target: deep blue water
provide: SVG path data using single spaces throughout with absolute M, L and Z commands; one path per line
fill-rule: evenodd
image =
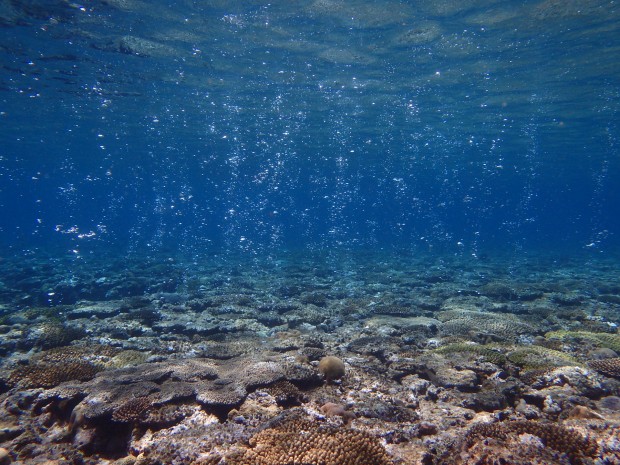
M 0 249 L 5 256 L 36 250 L 76 255 L 106 251 L 134 254 L 162 252 L 187 256 L 222 252 L 260 254 L 285 250 L 392 249 L 478 257 L 490 253 L 616 254 L 620 248 L 620 9 L 614 1 L 409 1 L 209 1 L 145 2 L 117 0 L 80 4 L 61 1 L 3 2 L 0 12 Z

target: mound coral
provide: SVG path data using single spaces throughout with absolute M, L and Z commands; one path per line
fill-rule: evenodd
M 341 359 L 337 357 L 333 356 L 326 356 L 320 360 L 318 368 L 320 373 L 324 376 L 327 382 L 330 382 L 342 378 L 345 374 L 345 366 Z
M 15 369 L 10 375 L 8 380 L 10 385 L 18 385 L 23 388 L 49 388 L 57 386 L 63 382 L 72 380 L 87 381 L 93 378 L 102 369 L 89 362 L 74 361 L 61 364 L 47 364 L 43 363 L 28 365 Z

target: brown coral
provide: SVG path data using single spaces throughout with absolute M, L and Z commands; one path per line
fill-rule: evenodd
M 343 421 L 347 424 L 356 418 L 356 416 L 353 412 L 347 411 L 346 407 L 332 402 L 328 402 L 320 407 L 320 411 L 327 416 L 338 416 L 342 417 Z
M 283 406 L 299 405 L 303 399 L 303 396 L 300 390 L 293 384 L 285 380 L 281 380 L 263 389 L 275 398 L 277 404 Z
M 613 358 L 598 360 L 593 360 L 589 362 L 589 366 L 595 370 L 600 372 L 608 376 L 613 377 L 620 377 L 620 358 L 616 357 L 617 358 Z
M 72 380 L 87 381 L 93 378 L 100 369 L 100 368 L 88 362 L 78 361 L 71 361 L 73 362 L 58 364 L 48 364 L 42 363 L 23 366 L 16 369 L 11 373 L 8 380 L 10 385 L 19 385 L 23 388 L 49 388 L 57 386 L 63 382 Z
M 127 401 L 114 411 L 111 418 L 113 421 L 123 423 L 132 423 L 141 419 L 146 418 L 152 406 L 151 400 L 147 397 L 138 397 Z
M 376 438 L 365 432 L 341 428 L 322 427 L 308 420 L 297 418 L 261 431 L 250 439 L 250 448 L 227 461 L 234 465 L 271 465 L 294 464 L 348 465 L 388 465 L 392 463 L 384 448 Z
M 588 458 L 595 457 L 598 449 L 596 442 L 583 436 L 577 432 L 552 423 L 546 423 L 524 420 L 526 421 L 512 421 L 503 423 L 481 424 L 474 425 L 466 435 L 466 445 L 471 448 L 481 437 L 489 437 L 505 441 L 516 435 L 528 434 L 539 437 L 545 447 L 566 454 L 571 464 L 580 465 L 588 462 Z
M 139 418 L 140 424 L 156 428 L 161 428 L 171 426 L 176 424 L 192 414 L 194 410 L 190 405 L 176 405 L 175 404 L 158 406 L 153 408 L 147 407 L 146 413 Z
M 328 383 L 334 380 L 342 378 L 345 374 L 345 366 L 342 360 L 337 357 L 333 356 L 326 356 L 320 360 L 318 367 L 319 371 L 325 378 Z

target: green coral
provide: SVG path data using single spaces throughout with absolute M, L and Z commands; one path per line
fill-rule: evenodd
M 134 350 L 124 350 L 111 358 L 109 362 L 105 365 L 110 368 L 123 368 L 123 367 L 139 365 L 146 362 L 150 354 Z
M 572 331 L 560 330 L 546 333 L 545 336 L 548 339 L 558 339 L 562 340 L 573 339 L 579 339 L 586 340 L 598 346 L 599 347 L 612 349 L 617 352 L 620 352 L 620 334 L 590 332 L 586 331 Z
M 441 333 L 445 336 L 461 336 L 470 337 L 473 335 L 487 335 L 493 338 L 497 341 L 510 341 L 515 342 L 524 334 L 534 334 L 538 331 L 534 327 L 513 315 L 500 313 L 481 312 L 468 310 L 458 310 L 454 309 L 440 312 L 436 315 L 437 319 L 444 323 L 441 329 Z
M 433 352 L 441 354 L 452 354 L 457 353 L 470 354 L 481 357 L 486 361 L 499 365 L 506 363 L 506 356 L 497 350 L 498 345 L 484 345 L 464 343 L 452 343 L 433 350 Z
M 523 368 L 530 369 L 544 369 L 570 365 L 579 366 L 584 366 L 575 357 L 560 351 L 538 346 L 523 346 L 492 344 L 482 345 L 467 343 L 454 343 L 436 349 L 432 352 L 443 354 L 456 353 L 472 353 L 484 357 L 486 360 L 496 364 L 501 364 L 509 361 Z
M 530 346 L 526 347 L 520 347 L 508 353 L 507 358 L 513 363 L 523 368 L 528 370 L 552 368 L 562 366 L 582 366 L 583 364 L 573 357 L 563 352 L 539 346 Z

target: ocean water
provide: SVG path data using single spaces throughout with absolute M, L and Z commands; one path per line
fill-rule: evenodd
M 170 255 L 188 260 L 210 254 L 276 255 L 285 251 L 390 250 L 464 256 L 547 254 L 609 255 L 618 253 L 620 182 L 619 130 L 620 88 L 620 13 L 615 2 L 496 1 L 347 1 L 241 2 L 213 1 L 147 2 L 116 0 L 81 4 L 64 1 L 3 2 L 0 12 L 0 218 L 0 244 L 4 257 L 43 252 L 58 256 L 100 254 Z

